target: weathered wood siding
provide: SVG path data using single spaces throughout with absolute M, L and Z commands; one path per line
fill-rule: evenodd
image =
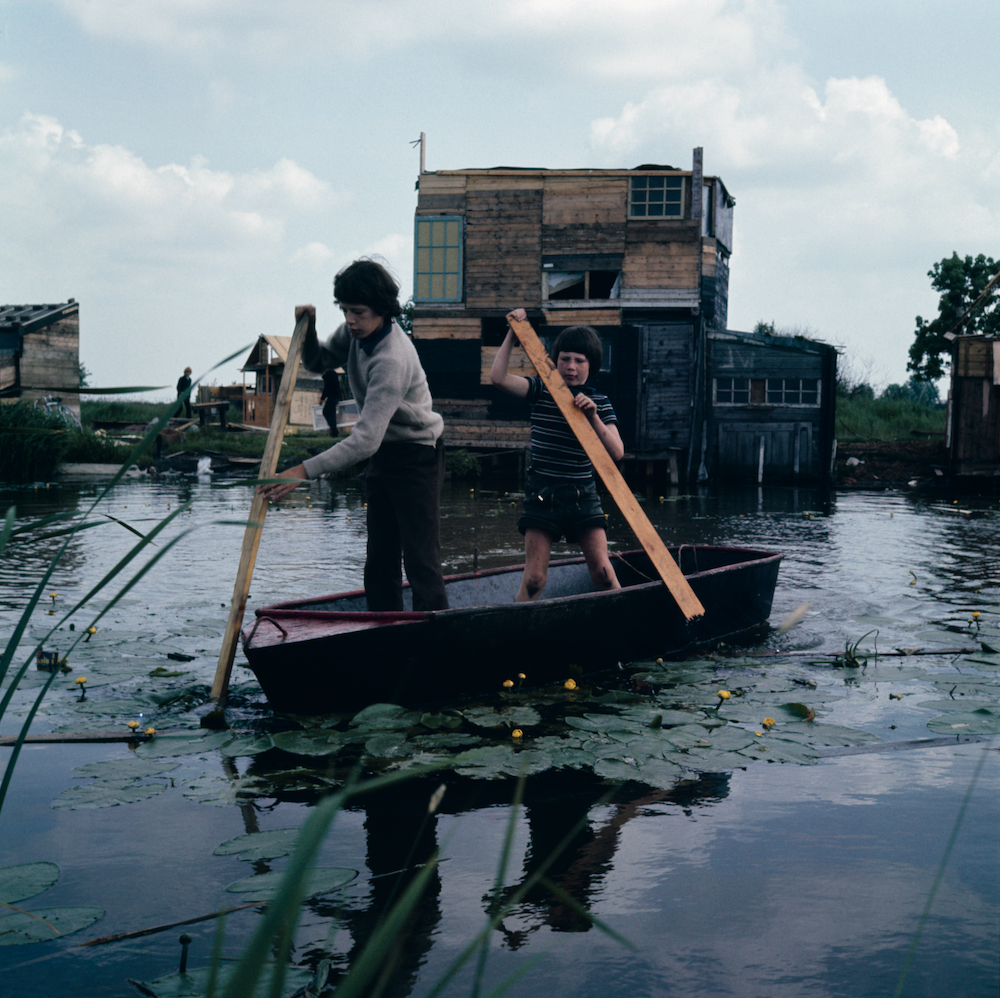
M 755 480 L 760 472 L 761 448 L 763 444 L 763 477 L 764 481 L 785 480 L 814 480 L 825 478 L 828 453 L 832 442 L 833 400 L 835 373 L 835 348 L 825 344 L 802 342 L 784 345 L 727 338 L 723 336 L 709 336 L 708 402 L 711 415 L 707 459 L 710 473 L 719 477 Z M 763 391 L 768 379 L 806 379 L 819 381 L 819 396 L 816 405 L 768 404 Z M 715 381 L 719 378 L 746 378 L 760 386 L 761 400 L 748 404 L 719 404 L 714 399 Z
M 510 308 L 516 303 L 531 307 L 541 303 L 541 238 L 542 178 L 531 177 L 523 179 L 504 177 L 477 177 L 466 193 L 465 267 L 465 301 L 468 308 Z
M 639 381 L 639 417 L 635 450 L 648 457 L 665 457 L 669 448 L 687 448 L 691 441 L 692 354 L 695 326 L 689 323 L 643 324 L 641 328 L 641 347 Z
M 950 460 L 952 473 L 963 476 L 1000 476 L 1000 340 L 981 336 L 960 336 L 954 341 L 952 366 Z
M 79 385 L 79 313 L 59 320 L 44 328 L 23 335 L 19 369 L 22 400 L 33 401 L 48 395 L 55 395 L 62 398 L 63 403 L 79 414 L 79 395 L 76 390 Z
M 633 289 L 688 289 L 695 292 L 699 290 L 701 239 L 696 223 L 633 221 L 627 227 L 625 256 L 623 268 L 623 293 Z

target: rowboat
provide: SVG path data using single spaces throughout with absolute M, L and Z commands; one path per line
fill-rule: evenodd
M 312 714 L 357 710 L 372 703 L 422 704 L 500 691 L 504 681 L 524 673 L 528 685 L 542 685 L 645 658 L 673 654 L 745 635 L 766 624 L 782 554 L 759 550 L 702 545 L 671 548 L 671 553 L 707 612 L 688 622 L 642 550 L 613 555 L 621 590 L 596 591 L 582 557 L 552 561 L 543 598 L 531 603 L 514 603 L 524 565 L 445 577 L 450 609 L 434 611 L 369 612 L 363 590 L 260 607 L 241 635 L 245 656 L 272 708 L 279 712 Z M 404 586 L 404 606 L 411 607 L 409 588 Z

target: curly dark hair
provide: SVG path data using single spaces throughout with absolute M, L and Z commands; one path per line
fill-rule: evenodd
M 335 300 L 339 303 L 361 305 L 365 305 L 384 318 L 394 318 L 402 314 L 402 308 L 398 299 L 399 285 L 384 265 L 368 258 L 361 258 L 347 265 L 336 274 L 333 287 Z
M 580 353 L 587 357 L 592 373 L 596 374 L 600 370 L 603 359 L 603 348 L 599 333 L 592 326 L 586 325 L 578 325 L 565 328 L 558 336 L 553 347 L 552 354 L 553 359 L 558 361 L 560 352 Z

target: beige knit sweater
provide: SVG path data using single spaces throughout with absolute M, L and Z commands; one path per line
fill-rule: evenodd
M 390 332 L 368 354 L 342 323 L 324 344 L 320 344 L 314 331 L 308 335 L 303 346 L 302 362 L 307 369 L 317 372 L 345 365 L 350 387 L 359 411 L 359 419 L 348 437 L 320 454 L 302 462 L 309 479 L 347 468 L 372 456 L 384 442 L 407 441 L 434 447 L 443 430 L 443 418 L 432 410 L 432 401 L 426 377 L 412 342 L 398 324 L 393 321 Z

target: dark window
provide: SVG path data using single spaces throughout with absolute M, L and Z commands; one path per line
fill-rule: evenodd
M 618 297 L 618 282 L 621 271 L 601 270 L 559 271 L 543 268 L 543 299 L 548 300 L 601 300 Z
M 748 404 L 750 399 L 750 381 L 746 378 L 720 377 L 715 379 L 716 395 L 715 400 L 717 404 Z
M 780 378 L 767 379 L 767 403 L 778 405 L 793 405 L 814 406 L 819 403 L 819 393 L 820 383 L 818 379 Z
M 684 213 L 684 177 L 676 176 L 637 176 L 631 178 L 630 187 L 629 216 L 633 218 L 682 218 Z

